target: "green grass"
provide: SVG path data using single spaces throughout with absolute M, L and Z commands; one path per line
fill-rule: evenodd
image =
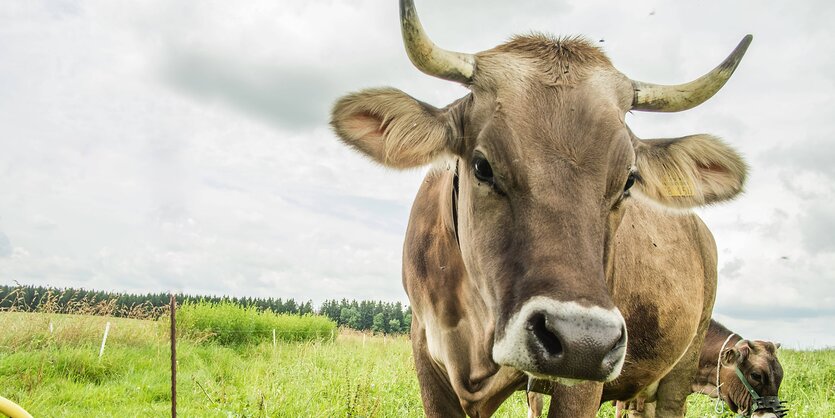
M 358 334 L 342 333 L 333 341 L 279 342 L 274 349 L 271 342 L 229 346 L 185 336 L 178 343 L 178 414 L 187 417 L 423 417 L 409 341 L 404 337 L 364 337 Z M 170 414 L 169 357 L 166 322 L 49 314 L 0 313 L 0 394 L 19 403 L 36 417 L 158 417 Z M 789 417 L 835 417 L 835 350 L 798 352 L 782 349 L 779 355 L 786 373 L 781 395 L 791 406 Z M 497 417 L 525 417 L 526 405 L 523 393 L 516 393 L 502 406 Z M 713 417 L 713 402 L 704 396 L 694 395 L 689 398 L 689 417 Z M 112 325 L 103 358 L 97 358 L 104 325 L 109 320 Z M 599 416 L 612 417 L 611 407 L 604 405 Z M 51 319 L 55 333 L 47 329 Z
M 335 337 L 336 324 L 326 317 L 315 315 L 303 315 L 277 314 L 270 311 L 259 311 L 254 307 L 243 307 L 228 301 L 216 303 L 199 301 L 201 302 L 187 302 L 177 309 L 177 326 L 183 334 L 193 338 L 204 339 L 224 345 L 232 345 L 236 346 L 254 344 L 272 339 L 274 330 L 277 341 L 292 341 L 331 340 Z

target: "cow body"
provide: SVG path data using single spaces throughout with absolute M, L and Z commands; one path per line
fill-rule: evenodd
M 604 385 L 602 400 L 628 399 L 640 393 L 653 398 L 659 394 L 658 408 L 666 416 L 683 416 L 685 399 L 689 393 L 688 381 L 680 376 L 691 376 L 696 367 L 714 303 L 717 278 L 717 262 L 716 247 L 711 233 L 695 214 L 683 215 L 666 213 L 644 204 L 637 203 L 628 209 L 624 222 L 618 231 L 611 287 L 616 304 L 624 314 L 631 339 L 627 349 L 626 366 L 618 378 Z
M 749 35 L 718 68 L 690 83 L 669 87 L 634 81 L 617 71 L 599 48 L 582 38 L 555 38 L 542 35 L 522 36 L 473 56 L 436 48 L 423 31 L 411 1 L 401 0 L 401 26 L 410 59 L 424 72 L 467 85 L 471 93 L 445 107 L 436 108 L 393 88 L 369 89 L 344 96 L 333 107 L 331 125 L 345 144 L 386 166 L 401 169 L 441 162 L 447 168 L 430 171 L 416 197 L 404 246 L 403 283 L 413 307 L 412 340 L 422 398 L 428 416 L 488 416 L 529 376 L 568 383 L 590 382 L 571 387 L 558 385 L 550 410 L 574 417 L 593 415 L 601 397 L 655 391 L 676 402 L 688 391 L 666 377 L 693 373 L 714 298 L 716 275 L 715 245 L 709 232 L 693 214 L 681 213 L 689 208 L 731 199 L 742 190 L 748 168 L 740 156 L 720 139 L 704 134 L 644 141 L 627 128 L 624 115 L 631 110 L 682 111 L 706 101 L 727 81 L 751 40 Z M 670 415 L 682 415 L 682 407 L 672 405 Z M 633 371 L 619 377 L 626 362 Z
M 607 283 L 616 304 L 625 317 L 630 339 L 627 349 L 626 363 L 620 377 L 604 386 L 603 399 L 629 399 L 640 394 L 654 397 L 656 390 L 677 395 L 661 406 L 679 412 L 690 389 L 690 382 L 669 381 L 657 385 L 675 370 L 692 376 L 714 300 L 716 281 L 716 253 L 712 235 L 695 215 L 674 214 L 634 200 L 626 209 L 622 223 L 616 234 L 611 266 L 607 270 Z M 488 416 L 514 391 L 526 382 L 527 376 L 513 369 L 499 367 L 492 361 L 485 343 L 492 332 L 489 310 L 483 305 L 476 289 L 470 287 L 456 241 L 453 208 L 453 169 L 429 172 L 416 198 L 404 246 L 404 286 L 412 303 L 413 319 L 412 336 L 416 365 L 423 387 L 446 388 L 445 396 L 437 396 L 436 392 L 424 393 L 428 415 L 448 415 L 454 409 L 472 416 Z M 577 399 L 571 407 L 597 409 L 599 399 Z M 562 387 L 560 396 L 571 398 L 574 387 Z

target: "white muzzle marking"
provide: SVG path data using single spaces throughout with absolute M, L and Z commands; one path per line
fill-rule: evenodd
M 600 364 L 588 366 L 612 370 L 603 377 L 604 381 L 611 381 L 621 373 L 626 351 L 626 332 L 625 321 L 617 308 L 607 310 L 596 306 L 586 307 L 574 302 L 564 302 L 542 296 L 538 296 L 529 300 L 507 323 L 503 337 L 493 345 L 493 360 L 499 364 L 513 367 L 535 376 L 563 381 L 575 380 L 577 373 L 569 372 L 570 376 L 560 376 L 542 372 L 543 362 L 531 348 L 535 339 L 530 324 L 531 318 L 540 315 L 547 317 L 550 329 L 566 330 L 570 335 L 562 335 L 562 344 L 574 344 L 581 349 L 589 347 L 597 351 L 590 354 L 582 353 L 568 353 L 573 357 L 564 359 L 573 364 L 575 357 L 584 360 L 590 357 L 601 358 Z M 603 342 L 605 348 L 614 345 L 611 353 L 599 354 L 604 348 L 596 348 L 596 336 L 618 329 L 622 344 Z M 566 351 L 577 348 L 565 347 Z M 578 381 L 586 380 L 580 377 Z

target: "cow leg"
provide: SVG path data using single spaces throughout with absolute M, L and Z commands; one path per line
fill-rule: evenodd
M 551 399 L 549 410 L 548 418 L 594 418 L 599 408 L 603 389 L 603 384 L 598 382 L 584 382 L 569 387 L 561 384 L 556 384 Z
M 465 417 L 465 413 L 446 375 L 435 363 L 429 355 L 424 332 L 415 332 L 413 324 L 412 340 L 413 344 L 413 353 L 425 416 L 442 418 L 447 417 Z
M 698 369 L 700 356 L 711 318 L 715 297 L 717 279 L 716 274 L 716 265 L 709 260 L 716 260 L 714 252 L 713 257 L 705 257 L 705 268 L 706 272 L 704 294 L 704 304 L 700 321 L 696 333 L 692 339 L 687 351 L 669 373 L 660 380 L 656 394 L 656 403 L 655 408 L 660 417 L 684 417 L 686 412 L 686 399 L 692 391 L 692 381 Z M 715 251 L 715 246 L 705 250 L 706 252 Z
M 653 418 L 657 415 L 655 414 L 656 408 L 656 402 L 646 402 L 644 405 L 643 417 L 646 418 Z
M 645 402 L 645 397 L 640 396 L 632 400 L 624 402 L 621 401 L 617 402 L 616 409 L 616 418 L 642 418 L 646 417 L 645 412 L 645 406 L 649 404 Z
M 695 374 L 698 360 L 698 350 L 693 356 L 690 349 L 685 355 L 676 365 L 659 383 L 657 394 L 656 409 L 659 415 L 663 417 L 684 417 L 686 412 L 686 400 L 691 391 L 691 383 L 692 379 Z
M 686 399 L 692 391 L 692 381 L 697 371 L 700 354 L 709 322 L 709 316 L 710 310 L 708 310 L 708 316 L 702 320 L 697 332 L 692 341 L 688 350 L 670 372 L 660 380 L 656 394 L 656 401 L 655 408 L 660 417 L 684 417 L 686 412 Z
M 528 392 L 527 395 L 529 409 L 528 410 L 528 418 L 538 418 L 541 416 L 543 409 L 543 401 L 544 395 L 534 392 Z
M 629 409 L 628 411 L 624 410 L 624 418 L 655 418 L 655 402 L 645 402 L 641 401 L 640 406 L 633 409 Z M 628 412 L 628 414 L 625 413 Z

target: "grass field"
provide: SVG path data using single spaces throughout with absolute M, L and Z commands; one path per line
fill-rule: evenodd
M 404 337 L 364 337 L 358 334 L 342 333 L 332 342 L 279 342 L 274 349 L 272 341 L 233 348 L 191 338 L 182 338 L 178 345 L 178 414 L 186 417 L 421 417 L 422 412 L 409 341 Z M 99 317 L 49 314 L 0 313 L 0 394 L 19 403 L 36 417 L 159 417 L 170 414 L 168 330 L 164 322 Z M 781 350 L 779 356 L 787 373 L 780 396 L 790 402 L 790 417 L 835 417 L 835 350 L 815 351 Z M 496 416 L 502 417 L 524 417 L 526 407 L 523 393 L 517 393 L 508 400 Z M 714 417 L 712 400 L 694 394 L 689 401 L 689 417 Z M 98 353 L 106 320 L 112 324 L 104 354 L 99 360 Z M 604 406 L 598 416 L 612 417 L 613 413 L 610 407 Z

